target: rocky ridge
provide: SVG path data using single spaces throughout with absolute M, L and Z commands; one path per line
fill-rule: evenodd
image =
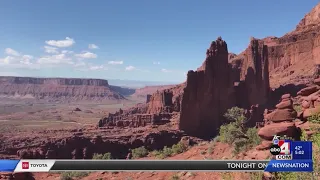
M 292 98 L 290 94 L 286 94 L 281 97 L 281 99 L 280 103 L 276 105 L 276 110 L 273 111 L 269 113 L 266 110 L 264 117 L 264 127 L 263 127 L 259 130 L 258 134 L 263 140 L 261 145 L 256 148 L 259 150 L 265 150 L 269 148 L 272 144 L 272 140 L 275 134 L 276 135 L 283 136 L 285 135 L 292 138 L 296 139 L 300 138 L 300 135 L 296 126 L 295 125 L 295 120 L 297 117 L 297 113 L 293 108 L 293 103 Z
M 267 50 L 262 41 L 252 39 L 249 47 L 237 62 L 232 64 L 228 62 L 229 55 L 226 42 L 219 38 L 215 41 L 213 41 L 210 47 L 207 51 L 207 57 L 201 68 L 196 71 L 189 71 L 181 102 L 180 122 L 179 126 L 181 130 L 185 131 L 186 133 L 198 136 L 208 137 L 216 135 L 217 130 L 224 121 L 223 115 L 229 107 L 238 106 L 248 109 L 251 105 L 258 104 L 262 104 L 266 103 L 270 90 L 268 76 L 268 65 Z
M 107 80 L 97 79 L 91 79 L 69 78 L 43 78 L 21 77 L 0 77 L 0 95 L 3 97 L 23 97 L 39 99 L 44 99 L 50 101 L 71 101 L 92 100 L 96 101 L 111 100 L 121 100 L 125 99 L 124 96 L 114 90 L 115 87 L 110 87 Z
M 298 101 L 301 108 L 298 113 L 293 107 L 293 102 L 291 94 L 285 94 L 281 97 L 281 101 L 276 105 L 276 109 L 274 111 L 270 112 L 266 110 L 264 117 L 264 126 L 259 130 L 258 134 L 263 140 L 261 145 L 256 148 L 259 150 L 265 150 L 269 148 L 272 144 L 272 139 L 274 135 L 284 136 L 285 135 L 294 139 L 299 139 L 303 130 L 310 137 L 314 132 L 311 127 L 311 122 L 308 121 L 308 118 L 319 113 L 320 113 L 320 78 L 314 79 L 314 84 L 308 87 L 301 89 L 297 94 Z
M 320 2 L 301 20 L 294 31 L 290 32 L 279 38 L 277 37 L 269 37 L 262 39 L 268 47 L 269 66 L 271 87 L 274 88 L 281 86 L 279 85 L 294 84 L 307 84 L 313 80 L 314 76 L 313 76 L 318 70 L 318 66 L 320 62 Z
M 268 50 L 263 41 L 255 39 L 251 40 L 250 45 L 244 53 L 235 60 L 230 63 L 230 58 L 233 54 L 228 53 L 227 43 L 220 37 L 217 40 L 212 42 L 209 48 L 206 52 L 207 56 L 202 66 L 195 71 L 189 71 L 186 82 L 164 90 L 155 92 L 152 96 L 147 96 L 145 111 L 138 111 L 143 117 L 147 117 L 147 122 L 152 121 L 153 117 L 166 117 L 171 116 L 175 113 L 179 113 L 180 119 L 178 123 L 179 129 L 190 135 L 201 137 L 211 137 L 216 135 L 217 130 L 224 121 L 223 115 L 230 107 L 238 106 L 247 109 L 252 108 L 252 105 L 267 103 L 270 92 L 268 65 Z M 107 119 L 117 120 L 128 119 L 127 115 L 123 116 L 121 111 L 119 111 L 101 120 L 98 125 L 100 127 L 106 124 Z M 259 114 L 260 106 L 253 106 L 258 108 L 254 108 L 254 114 Z M 129 114 L 135 114 L 132 109 Z M 253 122 L 257 118 L 251 118 Z M 251 125 L 256 123 L 249 122 Z M 134 119 L 140 118 L 140 116 Z
M 0 158 L 7 158 L 18 157 L 22 159 L 45 159 L 43 158 L 52 159 L 92 159 L 94 153 L 103 154 L 107 152 L 110 152 L 114 158 L 120 159 L 124 159 L 130 151 L 132 149 L 143 146 L 150 150 L 156 150 L 161 149 L 165 146 L 171 146 L 179 142 L 183 136 L 181 132 L 169 129 L 165 130 L 160 130 L 149 128 L 136 129 L 132 130 L 115 128 L 113 129 L 98 130 L 92 129 L 80 129 L 71 131 L 61 130 L 48 130 L 31 134 L 25 134 L 24 138 L 21 138 L 5 136 L 1 138 L 3 144 L 0 148 Z

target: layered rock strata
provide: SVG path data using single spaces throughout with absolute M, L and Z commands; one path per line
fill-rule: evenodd
M 274 136 L 274 135 L 291 137 L 295 139 L 299 138 L 299 133 L 298 129 L 295 124 L 295 120 L 297 117 L 297 113 L 293 108 L 293 103 L 292 98 L 290 94 L 286 94 L 281 97 L 281 102 L 276 105 L 276 109 L 269 113 L 267 111 L 264 117 L 264 127 L 261 128 L 258 132 L 258 134 L 263 140 L 261 145 L 257 147 L 258 150 L 262 150 L 267 149 L 272 145 L 272 140 Z
M 267 49 L 263 42 L 255 39 L 251 40 L 249 48 L 243 53 L 241 57 L 229 64 L 228 59 L 228 51 L 226 42 L 220 37 L 215 41 L 213 41 L 210 47 L 207 51 L 207 58 L 200 68 L 196 71 L 189 71 L 187 77 L 186 86 L 183 91 L 181 103 L 180 120 L 179 128 L 187 133 L 195 136 L 210 137 L 216 135 L 217 130 L 224 121 L 223 114 L 230 108 L 234 106 L 249 108 L 254 104 L 265 104 L 270 91 L 268 75 L 268 66 Z M 238 68 L 240 67 L 246 67 L 245 71 Z
M 98 101 L 103 100 L 118 100 L 125 99 L 124 96 L 111 89 L 107 80 L 95 79 L 66 78 L 42 78 L 20 77 L 0 77 L 0 95 L 3 97 L 26 97 L 38 99 L 52 100 L 52 101 L 56 100 L 60 101 L 69 100 L 79 101 L 77 100 L 94 100 Z

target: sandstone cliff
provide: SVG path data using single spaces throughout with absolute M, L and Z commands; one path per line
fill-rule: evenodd
M 146 95 L 150 95 L 158 91 L 163 91 L 161 90 L 169 89 L 175 86 L 176 85 L 163 85 L 161 86 L 146 86 L 142 88 L 136 89 L 134 94 L 132 96 L 138 97 L 145 98 L 148 96 Z
M 180 112 L 181 102 L 182 98 L 183 90 L 186 84 L 182 83 L 183 84 L 176 85 L 170 88 L 165 89 L 161 90 L 158 90 L 150 96 L 147 97 L 147 104 L 148 108 L 147 109 L 147 113 L 154 114 L 159 113 L 163 113 Z
M 212 42 L 210 47 L 207 51 L 207 57 L 201 68 L 199 68 L 204 70 L 192 71 L 188 71 L 186 85 L 182 98 L 180 121 L 179 128 L 190 134 L 202 136 L 206 136 L 211 135 L 216 132 L 216 130 L 222 123 L 222 112 L 224 112 L 235 103 L 233 83 L 230 71 L 231 69 L 228 63 L 228 51 L 226 42 L 219 38 L 217 40 Z
M 314 74 L 318 73 L 318 66 L 320 63 L 320 3 L 314 7 L 310 13 L 306 14 L 304 18 L 300 22 L 297 26 L 295 30 L 279 38 L 275 37 L 268 37 L 263 39 L 268 48 L 269 66 L 271 87 L 275 88 L 284 85 L 292 83 L 293 84 L 308 84 L 314 78 Z
M 235 84 L 236 90 L 237 105 L 241 107 L 249 108 L 249 106 L 256 104 L 262 104 L 266 103 L 269 96 L 270 89 L 268 65 L 268 49 L 263 41 L 252 38 L 248 48 L 242 53 L 231 61 L 233 68 L 233 76 L 234 80 L 240 82 Z
M 107 80 L 97 79 L 90 79 L 68 78 L 43 78 L 21 77 L 0 77 L 0 95 L 3 97 L 9 97 L 13 96 L 18 97 L 26 97 L 38 99 L 42 99 L 51 101 L 55 101 L 57 100 L 62 101 L 67 100 L 65 101 L 73 100 L 77 101 L 82 100 L 92 100 L 96 101 L 109 100 L 118 100 L 125 99 L 122 95 L 112 90 L 109 85 Z
M 200 136 L 208 137 L 216 135 L 218 129 L 223 122 L 223 115 L 227 109 L 236 106 L 248 108 L 253 104 L 266 104 L 269 93 L 268 64 L 267 49 L 263 42 L 255 39 L 252 40 L 249 47 L 233 64 L 229 64 L 229 55 L 226 42 L 219 38 L 215 41 L 213 41 L 210 47 L 207 51 L 207 58 L 201 67 L 196 71 L 189 71 L 188 74 L 185 88 L 182 96 L 180 120 L 179 128 L 189 134 Z

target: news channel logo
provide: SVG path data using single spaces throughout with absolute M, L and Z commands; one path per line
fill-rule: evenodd
M 291 145 L 291 141 L 289 140 L 279 140 L 280 136 L 275 135 L 272 141 L 272 146 L 270 148 L 270 152 L 271 154 L 276 156 L 276 160 L 292 160 Z

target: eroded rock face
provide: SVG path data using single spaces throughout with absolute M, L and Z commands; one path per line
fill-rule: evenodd
M 283 136 L 285 135 L 292 138 L 296 139 L 300 138 L 300 136 L 298 128 L 296 127 L 295 120 L 297 117 L 297 113 L 293 108 L 293 102 L 290 94 L 284 94 L 286 95 L 282 95 L 280 103 L 277 105 L 275 110 L 271 112 L 266 111 L 264 119 L 264 125 L 265 126 L 260 129 L 259 128 L 258 134 L 263 140 L 261 144 L 255 149 L 260 150 L 264 150 L 269 148 L 272 144 L 271 143 L 272 138 L 273 140 L 274 135 Z
M 37 99 L 54 100 L 58 100 L 62 101 L 67 100 L 71 100 L 75 101 L 82 100 L 112 100 L 125 99 L 122 95 L 111 89 L 110 88 L 107 80 L 97 79 L 90 79 L 68 78 L 42 78 L 20 77 L 0 77 L 0 94 L 3 96 L 28 96 L 33 97 Z
M 269 96 L 270 90 L 269 76 L 268 65 L 269 67 L 268 58 L 268 50 L 266 46 L 263 41 L 252 38 L 249 47 L 242 53 L 231 61 L 233 68 L 238 70 L 237 74 L 232 75 L 234 76 L 238 76 L 236 80 L 240 82 L 237 85 L 237 93 L 236 97 L 238 98 L 237 105 L 241 107 L 248 108 L 252 105 L 257 104 L 263 104 L 267 102 Z
M 15 151 L 18 157 L 22 159 L 44 159 L 42 158 L 51 159 L 92 159 L 93 153 L 103 154 L 107 152 L 111 153 L 114 158 L 118 158 L 122 159 L 125 158 L 131 148 L 132 149 L 137 148 L 143 146 L 150 150 L 157 150 L 161 149 L 165 146 L 171 146 L 178 143 L 183 135 L 181 132 L 177 131 L 164 130 L 162 131 L 158 131 L 137 133 L 132 135 L 122 135 L 107 137 L 103 137 L 99 135 L 94 136 L 78 135 L 75 134 L 69 137 L 59 138 L 54 139 L 41 142 L 34 141 L 35 146 L 30 147 L 24 146 L 20 148 L 14 148 L 9 145 L 8 144 L 4 150 L 7 154 L 12 154 L 12 156 Z
M 269 65 L 269 69 L 271 77 L 271 83 L 272 87 L 277 87 L 281 85 L 290 84 L 298 84 L 302 83 L 304 84 L 309 83 L 310 80 L 313 79 L 315 74 L 319 73 L 317 67 L 320 63 L 320 15 L 319 17 L 320 9 L 320 3 L 312 9 L 300 22 L 297 26 L 295 30 L 279 38 L 275 37 L 270 37 L 263 39 L 268 46 Z
M 163 91 L 158 91 L 151 96 L 148 104 L 148 108 L 147 113 L 151 114 L 154 113 L 164 113 L 162 112 L 171 113 L 173 110 L 173 103 L 172 101 L 173 97 L 173 93 L 169 90 L 165 90 Z
M 233 82 L 230 75 L 230 71 L 231 69 L 228 63 L 228 51 L 226 42 L 219 38 L 217 40 L 212 42 L 210 47 L 207 51 L 207 57 L 203 65 L 204 70 L 196 71 L 188 71 L 186 85 L 182 98 L 180 121 L 179 128 L 189 134 L 203 136 L 210 136 L 214 134 L 222 122 L 222 114 L 230 107 L 235 104 Z
M 219 38 L 215 41 L 213 41 L 210 47 L 207 51 L 207 58 L 200 68 L 196 71 L 189 71 L 187 77 L 186 86 L 182 96 L 180 121 L 179 128 L 189 134 L 200 136 L 208 137 L 216 135 L 218 129 L 223 122 L 223 115 L 229 107 L 238 106 L 243 108 L 250 109 L 251 105 L 258 104 L 262 104 L 266 103 L 270 91 L 268 75 L 268 63 L 267 50 L 262 41 L 252 39 L 250 46 L 238 59 L 232 61 L 230 65 L 228 61 L 229 56 L 226 42 Z
M 147 95 L 147 109 L 145 113 L 153 114 L 164 113 L 180 112 L 181 106 L 182 96 L 184 88 L 187 85 L 184 83 L 173 86 L 168 86 L 168 89 L 164 89 L 157 91 L 151 95 Z

